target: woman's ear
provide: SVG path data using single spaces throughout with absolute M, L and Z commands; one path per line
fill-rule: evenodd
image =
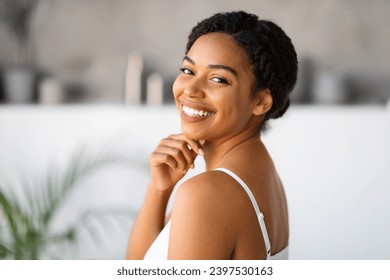
M 268 112 L 271 108 L 273 103 L 273 99 L 270 91 L 267 87 L 266 89 L 259 91 L 256 93 L 255 102 L 256 100 L 255 106 L 253 109 L 253 114 L 256 115 L 262 115 Z

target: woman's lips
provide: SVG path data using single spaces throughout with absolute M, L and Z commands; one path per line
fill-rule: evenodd
M 216 113 L 213 112 L 204 110 L 200 110 L 196 109 L 183 105 L 182 108 L 182 113 L 183 111 L 185 115 L 192 117 L 208 117 Z
M 213 111 L 206 107 L 199 104 L 194 103 L 186 101 L 183 101 L 179 104 L 181 104 L 181 116 L 183 120 L 191 122 L 200 121 L 211 117 L 215 115 L 216 113 L 217 112 Z

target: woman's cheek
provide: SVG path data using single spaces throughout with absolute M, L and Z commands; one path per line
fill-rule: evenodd
M 179 76 L 175 79 L 175 80 L 172 87 L 173 93 L 176 96 L 182 87 L 182 79 L 179 74 Z
M 178 107 L 178 98 L 180 94 L 181 90 L 180 91 L 181 87 L 181 82 L 179 81 L 180 77 L 177 77 L 173 84 L 172 89 L 173 96 L 176 104 Z

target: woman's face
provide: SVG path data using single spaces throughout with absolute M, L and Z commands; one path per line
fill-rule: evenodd
M 175 102 L 180 113 L 182 133 L 189 138 L 210 141 L 227 139 L 241 132 L 247 128 L 249 121 L 253 116 L 252 111 L 255 103 L 252 92 L 254 79 L 248 57 L 243 49 L 236 44 L 230 36 L 222 33 L 209 33 L 198 38 L 183 59 L 181 71 L 173 85 L 173 91 Z

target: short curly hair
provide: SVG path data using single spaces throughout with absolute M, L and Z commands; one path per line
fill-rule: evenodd
M 187 54 L 194 43 L 199 37 L 208 33 L 218 32 L 230 35 L 238 45 L 244 49 L 249 59 L 253 66 L 253 73 L 255 78 L 254 93 L 260 90 L 269 89 L 273 99 L 273 104 L 270 110 L 266 114 L 261 129 L 265 129 L 265 124 L 268 119 L 281 117 L 286 111 L 290 105 L 289 94 L 294 87 L 297 79 L 298 66 L 297 55 L 291 40 L 279 26 L 272 22 L 267 20 L 259 20 L 258 16 L 241 11 L 236 12 L 218 13 L 198 23 L 192 30 L 188 38 L 186 49 Z

